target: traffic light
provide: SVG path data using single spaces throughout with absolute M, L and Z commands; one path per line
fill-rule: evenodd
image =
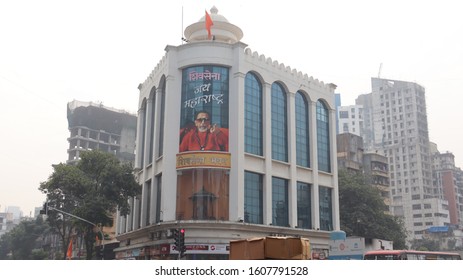
M 173 233 L 174 243 L 177 249 L 178 251 L 180 247 L 180 245 L 179 230 L 177 229 L 172 229 Z
M 185 228 L 184 230 L 183 228 L 179 230 L 179 244 L 178 249 L 181 259 L 184 255 L 186 250 L 185 243 Z
M 45 202 L 43 205 L 42 211 L 41 209 L 39 213 L 43 215 L 47 215 L 48 213 L 48 202 Z
M 185 239 L 185 229 L 180 229 L 179 232 L 179 244 L 180 248 L 183 248 L 185 244 L 184 245 Z

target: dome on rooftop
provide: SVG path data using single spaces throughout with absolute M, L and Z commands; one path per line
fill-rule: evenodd
M 232 24 L 222 15 L 218 14 L 218 10 L 214 5 L 210 10 L 210 16 L 213 23 L 211 28 L 211 32 L 212 38 L 208 38 L 208 33 L 206 29 L 206 15 L 200 18 L 198 22 L 192 24 L 185 28 L 184 34 L 185 38 L 188 42 L 209 41 L 213 40 L 216 41 L 230 43 L 232 44 L 240 41 L 243 36 L 242 30 L 238 27 Z
M 213 22 L 219 22 L 217 21 L 226 22 L 230 22 L 222 15 L 218 14 L 218 9 L 214 6 L 210 9 L 210 13 L 209 13 Z M 205 14 L 204 16 L 200 18 L 199 22 L 205 22 Z

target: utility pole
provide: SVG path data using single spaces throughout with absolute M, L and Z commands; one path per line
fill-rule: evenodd
M 48 215 L 47 214 L 49 209 L 50 210 L 56 211 L 62 214 L 67 215 L 85 222 L 92 225 L 97 228 L 102 237 L 101 241 L 102 251 L 102 259 L 104 259 L 104 237 L 103 233 L 100 228 L 100 227 L 93 223 L 85 219 L 72 214 L 53 207 L 49 205 L 46 201 L 43 207 L 44 209 L 39 212 L 42 214 Z

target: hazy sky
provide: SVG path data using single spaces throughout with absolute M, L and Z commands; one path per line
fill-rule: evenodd
M 137 112 L 138 84 L 144 81 L 164 54 L 165 45 L 181 45 L 182 29 L 204 17 L 204 11 L 215 5 L 223 16 L 243 30 L 244 36 L 242 40 L 250 49 L 324 82 L 337 84 L 343 105 L 352 105 L 358 95 L 371 92 L 371 76 L 415 82 L 425 87 L 430 139 L 438 145 L 439 151 L 453 151 L 458 166 L 463 167 L 462 125 L 463 115 L 463 20 L 459 1 L 441 0 L 437 1 L 369 0 L 278 1 L 228 0 L 203 1 L 171 0 L 167 1 L 137 0 L 128 1 L 0 0 L 0 92 L 2 108 L 0 112 L 0 213 L 8 206 L 19 206 L 26 215 L 42 204 L 44 196 L 38 189 L 40 182 L 47 180 L 52 171 L 51 165 L 66 161 L 69 131 L 67 125 L 66 106 L 71 100 L 102 102 L 106 106 Z

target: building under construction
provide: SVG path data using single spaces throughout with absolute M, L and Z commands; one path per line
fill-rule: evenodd
M 83 102 L 74 100 L 68 103 L 67 110 L 68 125 L 70 133 L 67 164 L 75 164 L 80 158 L 80 152 L 88 150 L 100 150 L 109 152 L 115 155 L 122 161 L 126 161 L 133 162 L 135 157 L 135 143 L 137 119 L 136 115 L 131 114 L 125 111 L 103 106 L 101 103 Z

